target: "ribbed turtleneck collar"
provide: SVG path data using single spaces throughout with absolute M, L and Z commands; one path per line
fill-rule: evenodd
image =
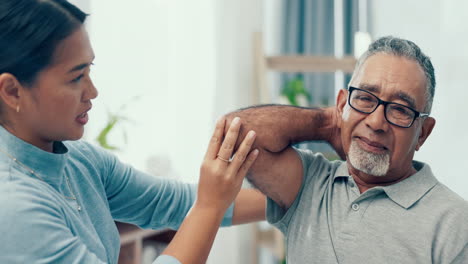
M 28 167 L 33 170 L 45 181 L 53 185 L 57 184 L 58 186 L 62 182 L 63 176 L 63 170 L 65 166 L 68 154 L 68 150 L 62 142 L 54 142 L 54 153 L 47 152 L 18 138 L 5 129 L 3 126 L 0 126 L 0 147 L 2 151 L 9 154 Z M 0 153 L 0 160 L 9 160 L 14 163 L 14 161 L 3 153 Z M 18 167 L 22 167 L 19 164 Z

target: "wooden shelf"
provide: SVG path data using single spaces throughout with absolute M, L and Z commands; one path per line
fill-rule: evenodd
M 284 72 L 300 72 L 304 73 L 325 72 L 331 72 L 342 71 L 346 73 L 352 73 L 354 69 L 357 60 L 353 57 L 348 56 L 340 58 L 325 56 L 315 56 L 305 55 L 301 56 L 297 55 L 291 55 L 289 56 L 275 56 L 265 57 L 266 64 L 270 70 Z
M 272 227 L 266 230 L 263 230 L 259 227 L 260 223 L 254 224 L 254 243 L 255 245 L 253 257 L 253 263 L 259 263 L 259 258 L 258 251 L 260 246 L 267 249 L 271 252 L 273 256 L 280 260 L 284 259 L 285 255 L 285 251 L 284 236 L 278 229 Z
M 118 263 L 121 264 L 141 264 L 142 259 L 143 245 L 144 241 L 156 241 L 168 245 L 176 233 L 176 231 L 168 229 L 158 230 L 145 230 L 133 225 L 119 222 L 115 222 L 119 231 L 121 243 L 121 247 L 120 252 Z
M 282 72 L 311 73 L 327 73 L 335 72 L 352 73 L 355 67 L 357 61 L 355 57 L 351 56 L 336 57 L 334 56 L 308 55 L 278 55 L 272 56 L 265 54 L 263 41 L 261 32 L 256 32 L 253 36 L 254 48 L 253 46 L 254 62 L 254 69 L 255 83 L 252 95 L 254 104 L 268 104 L 272 103 L 269 87 L 266 76 L 269 71 Z

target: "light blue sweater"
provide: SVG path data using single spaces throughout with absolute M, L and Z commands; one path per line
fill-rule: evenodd
M 82 141 L 68 142 L 55 142 L 54 153 L 46 152 L 17 138 L 0 126 L 0 148 L 34 171 L 44 180 L 39 179 L 4 153 L 0 153 L 0 263 L 117 263 L 120 246 L 119 235 L 113 220 L 135 224 L 143 228 L 156 229 L 166 227 L 177 229 L 192 205 L 196 197 L 196 186 L 148 175 L 118 161 L 116 157 L 101 149 Z M 224 216 L 223 225 L 230 225 L 232 216 L 233 205 Z M 159 258 L 155 263 L 180 263 L 172 257 Z M 67 198 L 72 196 L 66 181 L 65 176 L 69 177 L 71 188 L 78 201 Z M 81 206 L 81 212 L 76 208 Z

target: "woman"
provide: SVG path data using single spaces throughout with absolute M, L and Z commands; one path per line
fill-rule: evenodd
M 230 162 L 241 124 L 239 119 L 231 125 L 227 134 L 223 137 L 225 121 L 218 121 L 201 168 L 198 195 L 195 187 L 149 176 L 121 163 L 113 156 L 104 151 L 78 139 L 82 137 L 92 100 L 98 95 L 89 75 L 94 55 L 83 24 L 87 15 L 65 0 L 2 0 L 0 4 L 0 226 L 0 263 L 117 263 L 119 249 L 119 236 L 113 220 L 136 224 L 144 228 L 179 227 L 179 231 L 163 254 L 155 263 L 204 263 L 220 224 L 240 223 L 263 218 L 262 206 L 245 207 L 242 203 L 261 204 L 265 201 L 253 192 L 241 191 L 234 209 L 230 205 L 238 193 L 244 176 L 258 154 L 258 150 L 250 151 L 256 134 L 252 131 L 244 140 Z

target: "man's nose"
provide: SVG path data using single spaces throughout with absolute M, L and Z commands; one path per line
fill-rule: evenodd
M 390 124 L 388 122 L 385 117 L 385 107 L 383 104 L 379 105 L 375 111 L 369 114 L 368 115 L 365 120 L 367 126 L 373 130 L 375 131 L 384 132 L 388 131 L 389 127 Z

